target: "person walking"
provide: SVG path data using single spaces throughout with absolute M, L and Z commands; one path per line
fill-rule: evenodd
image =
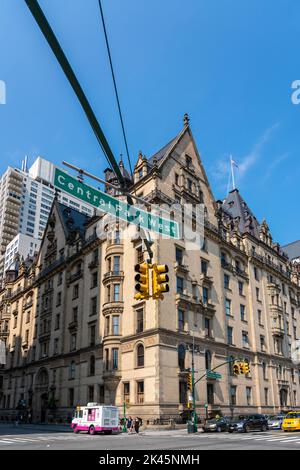
M 134 427 L 136 434 L 139 434 L 140 423 L 140 419 L 137 417 L 135 418 Z
M 127 431 L 128 433 L 132 433 L 132 429 L 133 421 L 131 416 L 129 416 L 128 420 L 127 418 L 126 428 L 127 426 Z

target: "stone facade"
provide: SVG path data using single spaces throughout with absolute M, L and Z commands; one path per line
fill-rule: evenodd
M 186 240 L 156 240 L 153 245 L 154 262 L 169 265 L 170 289 L 163 301 L 134 301 L 134 265 L 147 257 L 139 234 L 131 228 L 110 220 L 107 215 L 88 217 L 55 201 L 50 216 L 38 257 L 17 262 L 14 268 L 6 273 L 5 285 L 0 293 L 0 339 L 5 340 L 7 348 L 7 364 L 0 380 L 0 418 L 13 416 L 23 399 L 34 422 L 69 419 L 76 405 L 93 401 L 127 407 L 127 413 L 147 420 L 178 418 L 186 413 L 187 369 L 191 367 L 192 348 L 194 343 L 196 378 L 202 376 L 206 370 L 219 366 L 220 380 L 203 379 L 195 386 L 198 415 L 205 415 L 205 404 L 209 414 L 220 413 L 227 414 L 250 411 L 270 413 L 300 406 L 299 365 L 291 360 L 291 349 L 300 335 L 300 278 L 297 269 L 273 240 L 266 222 L 259 223 L 237 190 L 231 192 L 225 201 L 216 201 L 211 190 L 186 117 L 184 128 L 170 143 L 149 160 L 140 153 L 135 169 L 131 192 L 154 203 L 204 204 L 205 235 L 202 245 L 196 250 L 187 249 Z M 243 358 L 249 361 L 251 372 L 248 376 L 234 376 L 230 365 L 224 363 L 230 358 Z M 107 170 L 106 179 L 114 182 L 113 174 Z M 120 165 L 128 181 L 129 176 Z

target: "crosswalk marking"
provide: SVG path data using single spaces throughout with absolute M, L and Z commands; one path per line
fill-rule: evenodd
M 294 435 L 285 435 L 279 432 L 277 433 L 254 433 L 248 434 L 210 433 L 212 434 L 204 433 L 192 434 L 189 436 L 195 446 L 198 441 L 203 443 L 206 439 L 216 441 L 221 440 L 225 440 L 238 442 L 249 441 L 267 442 L 276 444 L 278 442 L 281 444 L 300 445 L 300 434 Z M 76 442 L 84 442 L 92 438 L 87 434 L 78 434 L 78 435 L 66 433 L 61 435 L 57 434 L 54 435 L 36 434 L 0 435 L 0 447 L 18 445 L 27 445 L 39 444 L 43 446 L 47 443 L 60 442 Z M 164 437 L 177 440 L 187 435 L 183 432 L 175 432 L 174 433 L 170 432 L 165 432 Z M 146 432 L 142 435 L 147 438 L 155 437 L 156 433 L 154 432 Z M 121 434 L 117 437 L 120 439 L 125 439 L 129 436 Z M 99 436 L 99 442 L 101 442 L 101 436 Z M 161 433 L 159 437 L 163 437 Z M 129 440 L 133 438 L 130 436 Z

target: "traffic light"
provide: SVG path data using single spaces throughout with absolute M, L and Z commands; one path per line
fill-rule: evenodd
M 192 373 L 188 373 L 187 378 L 187 406 L 188 408 L 192 408 L 193 404 L 193 397 L 192 392 L 193 386 Z
M 243 376 L 244 372 L 244 363 L 242 362 L 239 363 L 239 368 L 240 374 L 242 374 Z
M 187 386 L 188 390 L 192 391 L 193 386 L 192 379 L 192 375 L 190 372 L 187 377 Z
M 135 288 L 137 292 L 134 297 L 137 300 L 148 300 L 150 295 L 149 287 L 149 272 L 150 266 L 146 263 L 140 263 L 135 266 L 135 270 L 137 273 L 135 276 L 135 281 L 137 281 Z
M 235 362 L 233 365 L 233 372 L 235 375 L 239 375 L 240 373 L 240 367 L 238 362 Z
M 167 265 L 158 265 L 154 264 L 153 267 L 153 281 L 152 285 L 153 289 L 153 294 L 152 292 L 153 299 L 163 299 L 163 295 L 161 295 L 165 292 L 169 292 L 169 284 L 168 286 L 169 279 L 168 272 L 169 270 Z
M 241 362 L 240 364 L 240 368 L 242 372 L 241 373 L 245 375 L 249 374 L 250 372 L 250 367 L 248 362 Z

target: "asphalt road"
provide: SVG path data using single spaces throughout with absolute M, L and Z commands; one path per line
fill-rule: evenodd
M 110 451 L 117 450 L 121 451 L 136 450 L 218 450 L 300 450 L 300 432 L 292 433 L 284 433 L 280 431 L 257 432 L 246 434 L 213 433 L 209 434 L 201 433 L 188 435 L 185 430 L 167 431 L 146 431 L 138 435 L 131 435 L 123 434 L 108 436 L 101 435 L 91 436 L 83 433 L 76 435 L 68 431 L 48 430 L 46 426 L 43 428 L 29 429 L 25 426 L 17 428 L 9 425 L 0 425 L 0 450 L 89 450 Z

